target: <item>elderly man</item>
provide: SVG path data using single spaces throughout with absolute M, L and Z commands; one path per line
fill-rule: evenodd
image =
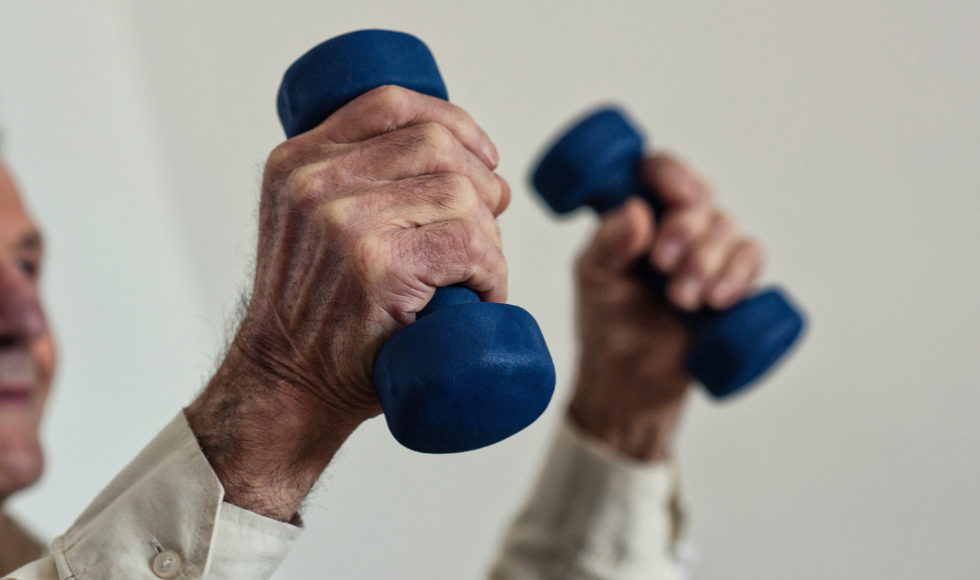
M 489 302 L 506 300 L 506 268 L 495 218 L 509 205 L 510 189 L 494 171 L 499 155 L 486 133 L 458 106 L 403 89 L 383 86 L 354 100 L 315 129 L 278 146 L 267 162 L 261 196 L 256 272 L 248 309 L 223 361 L 203 392 L 106 488 L 52 548 L 52 554 L 12 573 L 17 580 L 137 578 L 269 578 L 301 529 L 298 508 L 335 453 L 357 426 L 381 411 L 371 383 L 371 367 L 382 342 L 413 319 L 438 287 L 463 282 Z M 493 578 L 668 578 L 678 574 L 673 549 L 679 523 L 673 472 L 667 463 L 672 435 L 690 380 L 681 367 L 689 336 L 665 304 L 629 274 L 633 263 L 648 256 L 659 268 L 675 274 L 669 298 L 682 309 L 732 304 L 749 289 L 761 262 L 758 246 L 739 238 L 731 220 L 716 211 L 706 186 L 677 160 L 656 155 L 645 161 L 646 177 L 669 206 L 662 228 L 655 232 L 650 210 L 635 201 L 606 217 L 578 265 L 581 361 L 575 394 L 539 486 L 507 538 Z M 0 173 L 0 443 L 0 499 L 36 481 L 42 467 L 36 429 L 54 366 L 54 350 L 36 296 L 41 243 L 5 170 Z M 0 540 L 7 568 L 36 556 L 38 548 L 6 518 Z
M 0 163 L 0 508 L 11 494 L 36 482 L 42 472 L 43 456 L 38 440 L 38 428 L 45 401 L 51 385 L 55 359 L 54 344 L 38 300 L 38 283 L 43 249 L 41 237 L 21 203 L 13 183 L 4 166 Z M 0 511 L 0 573 L 7 572 L 40 557 L 43 551 L 42 546 L 14 521 Z

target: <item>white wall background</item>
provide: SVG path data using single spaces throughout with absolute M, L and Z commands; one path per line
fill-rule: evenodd
M 599 100 L 621 100 L 644 122 L 656 140 L 692 160 L 716 184 L 720 198 L 770 249 L 769 277 L 786 285 L 810 313 L 812 326 L 805 345 L 764 387 L 720 407 L 696 396 L 678 444 L 692 506 L 692 537 L 701 552 L 699 578 L 975 578 L 980 568 L 980 387 L 980 229 L 980 4 L 972 1 L 840 0 L 806 4 L 761 0 L 727 2 L 417 1 L 312 2 L 308 1 L 35 2 L 0 0 L 0 118 L 6 138 L 4 151 L 51 242 L 46 292 L 64 355 L 46 433 L 51 464 L 42 485 L 14 501 L 15 510 L 52 537 L 64 529 L 97 491 L 194 395 L 210 369 L 252 252 L 254 208 L 264 156 L 282 138 L 273 107 L 281 72 L 302 52 L 328 37 L 358 28 L 381 27 L 415 32 L 434 50 L 454 101 L 468 109 L 496 141 L 516 199 L 502 221 L 511 271 L 512 301 L 529 309 L 542 325 L 559 368 L 559 393 L 545 417 L 526 432 L 489 449 L 457 456 L 427 457 L 399 449 L 378 419 L 357 432 L 332 467 L 307 511 L 308 529 L 279 574 L 284 578 L 480 578 L 509 519 L 527 491 L 567 395 L 574 354 L 569 264 L 593 223 L 585 215 L 559 224 L 526 191 L 525 174 L 537 149 L 561 124 Z

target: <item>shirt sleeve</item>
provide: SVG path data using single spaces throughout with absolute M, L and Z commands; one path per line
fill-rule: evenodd
M 509 531 L 500 556 L 490 574 L 491 580 L 589 580 L 676 579 L 687 577 L 686 565 L 676 552 L 683 517 L 677 471 L 672 464 L 639 462 L 617 454 L 582 432 L 566 420 L 560 428 L 540 479 L 528 502 Z
M 301 531 L 300 527 L 270 519 L 223 502 L 224 489 L 201 450 L 184 414 L 180 413 L 109 485 L 93 502 L 65 534 L 54 541 L 50 556 L 18 570 L 4 580 L 132 580 L 164 578 L 191 580 L 200 578 L 249 580 L 268 579 L 286 555 Z

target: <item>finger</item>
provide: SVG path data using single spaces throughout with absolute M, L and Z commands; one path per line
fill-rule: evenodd
M 351 195 L 331 200 L 318 206 L 317 212 L 329 229 L 336 231 L 389 231 L 393 229 L 407 229 L 456 220 L 468 220 L 477 224 L 496 247 L 502 248 L 502 241 L 498 225 L 492 213 L 482 202 L 472 183 L 464 176 L 457 174 L 439 174 L 421 176 L 390 182 L 360 190 Z
M 705 302 L 708 292 L 714 285 L 715 281 L 720 275 L 728 256 L 737 244 L 737 232 L 733 221 L 725 215 L 720 213 L 715 215 L 710 228 L 706 234 L 693 245 L 685 257 L 668 287 L 668 297 L 674 304 L 683 309 L 692 311 L 698 308 Z
M 494 217 L 497 217 L 503 213 L 508 207 L 512 197 L 509 183 L 502 177 L 495 173 L 494 172 L 495 177 L 499 180 L 501 188 L 500 198 L 496 208 L 492 210 Z
M 682 257 L 689 253 L 692 245 L 705 236 L 712 224 L 714 209 L 710 203 L 706 202 L 667 211 L 662 217 L 653 247 L 653 264 L 662 271 L 669 273 L 675 271 L 681 261 Z
M 647 203 L 635 197 L 629 199 L 623 206 L 604 215 L 591 243 L 582 256 L 580 263 L 581 268 L 619 273 L 624 272 L 649 249 L 654 233 L 653 214 Z
M 757 243 L 749 240 L 741 240 L 729 255 L 728 260 L 722 272 L 714 286 L 710 289 L 708 303 L 712 307 L 719 310 L 723 310 L 730 307 L 747 295 L 753 286 L 763 264 L 763 251 Z
M 651 187 L 661 201 L 669 208 L 677 209 L 707 203 L 711 200 L 710 188 L 698 175 L 685 164 L 675 157 L 664 153 L 660 153 L 652 156 L 645 157 L 641 163 L 641 175 L 647 185 Z
M 475 187 L 465 176 L 458 174 L 435 174 L 400 180 L 366 194 L 365 205 L 372 209 L 376 220 L 402 229 L 415 228 L 437 223 L 458 220 L 468 220 L 478 225 L 484 234 L 497 248 L 502 249 L 502 240 L 499 227 L 494 215 L 483 203 Z
M 396 250 L 392 252 L 393 256 L 405 256 L 406 263 L 392 265 L 392 272 L 404 272 L 428 288 L 434 289 L 460 283 L 479 293 L 484 301 L 503 303 L 507 297 L 507 266 L 503 253 L 483 232 L 477 224 L 464 219 L 430 224 L 417 228 L 401 230 L 394 235 Z
M 310 132 L 310 137 L 329 140 L 334 143 L 350 143 L 359 142 L 407 126 L 430 122 L 441 124 L 455 135 L 460 142 L 491 169 L 495 169 L 500 159 L 494 145 L 487 135 L 463 109 L 446 101 L 392 85 L 374 89 L 358 97 L 331 115 L 319 126 Z
M 455 173 L 464 175 L 473 183 L 487 207 L 496 215 L 503 211 L 509 201 L 509 187 L 504 180 L 491 171 L 485 163 L 464 146 L 454 134 L 443 125 L 433 122 L 424 122 L 384 134 L 351 146 L 342 159 L 333 161 L 349 165 L 354 178 L 373 180 L 397 180 L 427 174 Z

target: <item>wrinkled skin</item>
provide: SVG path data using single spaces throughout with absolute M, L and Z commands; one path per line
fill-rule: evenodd
M 507 271 L 495 218 L 506 208 L 511 194 L 505 181 L 492 171 L 498 162 L 496 148 L 466 112 L 451 103 L 395 87 L 380 87 L 352 101 L 314 129 L 275 148 L 267 162 L 260 205 L 256 274 L 247 313 L 222 365 L 200 398 L 187 410 L 190 424 L 226 489 L 226 500 L 275 519 L 289 520 L 341 443 L 361 422 L 381 412 L 371 381 L 371 370 L 382 344 L 397 330 L 411 323 L 439 287 L 462 283 L 481 294 L 483 301 L 505 302 Z

